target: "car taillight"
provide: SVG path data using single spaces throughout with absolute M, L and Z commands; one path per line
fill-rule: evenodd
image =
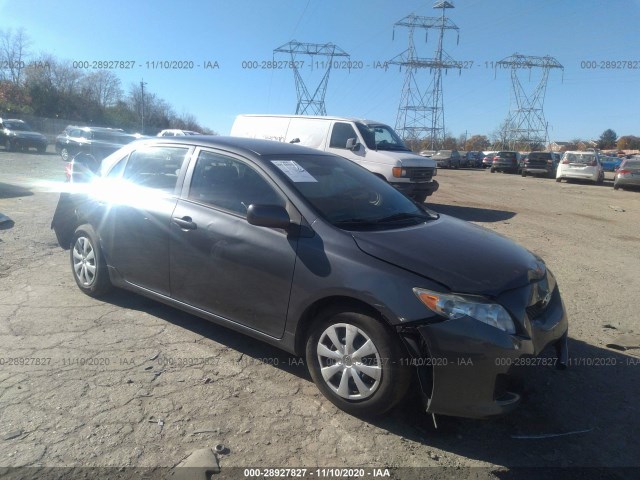
M 618 173 L 620 175 L 625 175 L 633 173 L 629 170 L 623 169 L 622 170 L 618 170 L 617 174 Z
M 550 159 L 548 159 L 547 162 L 547 164 L 551 164 L 554 162 Z
M 562 161 L 562 164 L 568 164 L 570 163 L 568 159 L 566 159 Z

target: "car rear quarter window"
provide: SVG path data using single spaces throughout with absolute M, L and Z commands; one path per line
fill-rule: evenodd
M 175 189 L 179 173 L 189 149 L 188 147 L 163 147 L 147 147 L 132 152 L 124 170 L 123 179 L 142 187 L 150 188 L 160 190 L 167 193 L 173 193 Z
M 202 151 L 199 155 L 193 172 L 188 197 L 190 199 L 245 216 L 250 205 L 252 204 L 285 206 L 285 200 L 267 180 L 251 166 L 244 162 L 211 151 Z

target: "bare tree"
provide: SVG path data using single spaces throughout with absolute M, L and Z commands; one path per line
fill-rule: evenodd
M 122 98 L 123 92 L 120 79 L 112 72 L 105 70 L 100 70 L 88 74 L 83 77 L 81 82 L 83 86 L 83 90 L 88 94 L 90 98 L 96 102 L 104 108 L 116 105 Z
M 25 31 L 21 28 L 14 33 L 11 29 L 7 30 L 0 30 L 0 61 L 1 65 L 0 72 L 0 80 L 6 80 L 10 81 L 15 85 L 21 85 L 23 78 L 23 72 L 26 66 L 26 61 L 29 56 L 29 48 L 31 43 Z

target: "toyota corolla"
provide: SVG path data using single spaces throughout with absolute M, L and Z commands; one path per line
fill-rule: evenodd
M 554 276 L 539 257 L 506 238 L 478 226 L 434 212 L 408 199 L 387 183 L 349 160 L 295 145 L 249 139 L 198 136 L 162 138 L 134 142 L 106 158 L 93 175 L 80 174 L 61 197 L 52 222 L 60 245 L 69 251 L 71 273 L 81 291 L 97 298 L 115 287 L 131 290 L 305 357 L 312 378 L 324 395 L 341 409 L 356 415 L 381 415 L 399 403 L 416 381 L 427 412 L 469 417 L 486 417 L 511 411 L 521 400 L 510 384 L 518 362 L 539 356 L 546 347 L 556 347 L 552 364 L 567 364 L 567 317 Z

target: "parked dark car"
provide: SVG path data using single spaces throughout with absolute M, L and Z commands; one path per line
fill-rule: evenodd
M 614 178 L 614 183 L 613 187 L 616 191 L 620 188 L 633 187 L 640 187 L 640 157 L 635 157 L 631 159 L 625 159 L 616 171 Z
M 6 151 L 16 151 L 18 150 L 27 151 L 31 148 L 35 148 L 38 153 L 45 153 L 48 142 L 47 138 L 42 134 L 34 131 L 27 123 L 22 120 L 16 119 L 4 119 L 0 118 L 0 142 L 4 147 Z
M 461 164 L 461 158 L 460 153 L 456 150 L 438 150 L 431 158 L 435 160 L 438 168 L 459 168 Z
M 478 152 L 474 151 L 465 151 L 463 152 L 459 152 L 461 157 L 460 163 L 460 167 L 474 168 L 478 166 Z M 480 161 L 481 163 L 481 158 Z
M 88 127 L 68 126 L 56 139 L 55 148 L 63 160 L 68 161 L 80 152 L 89 154 L 100 160 L 114 152 L 123 146 L 131 142 L 140 138 L 140 136 L 125 133 L 122 129 L 107 128 L 101 127 Z
M 61 195 L 52 223 L 60 245 L 70 251 L 71 272 L 81 292 L 98 298 L 114 286 L 128 289 L 249 335 L 298 355 L 304 355 L 311 375 L 320 390 L 334 405 L 353 414 L 384 414 L 404 397 L 412 381 L 419 383 L 427 411 L 455 416 L 485 417 L 508 412 L 520 402 L 520 395 L 509 385 L 519 360 L 537 356 L 548 344 L 556 346 L 559 366 L 567 363 L 567 317 L 554 277 L 540 258 L 506 238 L 478 226 L 434 212 L 408 199 L 385 181 L 349 160 L 313 149 L 278 142 L 232 137 L 184 136 L 137 141 L 104 159 L 84 194 L 81 183 Z
M 515 151 L 499 151 L 493 159 L 491 169 L 490 168 L 491 173 L 497 172 L 512 173 L 517 174 L 519 170 L 520 158 L 520 154 Z
M 476 151 L 469 151 L 471 152 L 467 152 L 467 154 L 469 162 L 469 166 L 472 168 L 482 168 L 482 162 L 484 155 L 482 152 Z
M 560 160 L 560 156 L 558 153 L 546 151 L 547 152 L 530 152 L 524 162 L 521 171 L 521 175 L 524 177 L 529 174 L 538 175 L 544 175 L 550 178 L 555 178 L 558 164 Z

